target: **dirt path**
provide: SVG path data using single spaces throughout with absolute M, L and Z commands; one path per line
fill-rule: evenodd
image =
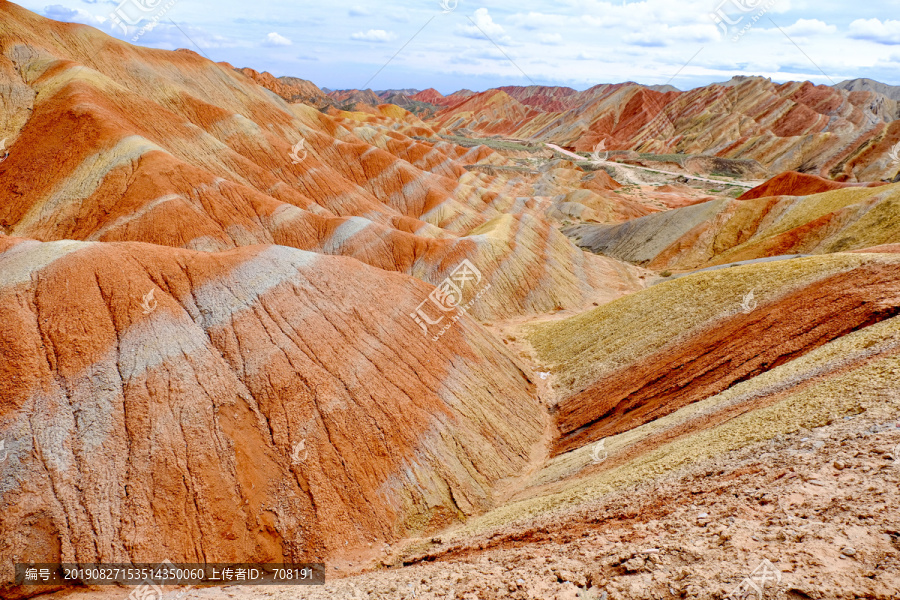
M 726 181 L 710 179 L 692 175 L 667 171 L 603 160 L 591 160 L 596 164 L 611 166 L 617 168 L 632 169 L 636 169 L 679 177 L 721 185 L 731 185 L 750 189 L 757 186 L 759 183 L 753 183 L 734 181 Z M 554 144 L 547 143 L 546 146 L 577 161 L 584 161 L 585 158 L 575 153 L 566 150 Z

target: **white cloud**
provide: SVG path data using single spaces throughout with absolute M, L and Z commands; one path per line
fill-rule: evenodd
M 53 20 L 66 22 L 86 24 L 96 27 L 102 26 L 108 19 L 97 17 L 81 9 L 72 9 L 59 5 L 50 5 L 45 8 L 42 14 L 46 17 Z
M 401 9 L 391 9 L 387 7 L 379 12 L 379 15 L 398 23 L 407 23 L 411 22 L 408 11 Z
M 472 48 L 455 53 L 451 62 L 455 64 L 485 64 L 481 61 L 500 61 L 509 62 L 510 57 L 502 51 L 493 46 L 486 46 L 482 47 Z
M 824 34 L 831 34 L 836 32 L 837 27 L 833 25 L 829 25 L 824 22 L 817 19 L 799 19 L 797 22 L 783 29 L 788 35 L 797 36 L 806 36 Z
M 266 36 L 266 40 L 263 45 L 270 47 L 285 46 L 290 46 L 293 44 L 291 40 L 275 32 L 271 32 Z
M 450 55 L 449 60 L 450 64 L 465 65 L 479 65 L 481 64 L 479 60 L 466 56 L 459 54 L 455 54 L 451 56 Z
M 397 38 L 395 33 L 382 30 L 371 29 L 365 32 L 358 32 L 351 35 L 352 39 L 356 40 L 376 42 L 382 43 L 389 42 Z
M 144 34 L 139 41 L 140 45 L 172 50 L 179 48 L 187 48 L 199 54 L 205 53 L 215 58 L 210 52 L 212 49 L 233 48 L 250 48 L 257 45 L 241 40 L 236 40 L 213 34 L 197 28 L 184 25 L 180 28 L 170 23 L 158 22 L 154 28 L 146 30 Z M 130 41 L 129 35 L 122 38 Z
M 573 25 L 573 21 L 572 17 L 565 15 L 541 13 L 539 12 L 531 12 L 527 13 L 520 13 L 512 15 L 509 19 L 510 23 L 528 30 L 535 30 L 547 28 L 560 29 L 564 29 Z
M 831 83 L 802 52 L 798 51 L 768 19 L 773 18 L 834 81 L 866 76 L 896 85 L 900 71 L 900 17 L 895 15 L 896 0 L 869 0 L 855 4 L 828 0 L 727 0 L 722 9 L 733 18 L 743 17 L 740 28 L 752 20 L 761 8 L 769 9 L 737 43 L 722 35 L 709 16 L 724 0 L 564 0 L 560 2 L 521 0 L 508 5 L 463 3 L 450 15 L 441 15 L 440 0 L 428 0 L 415 6 L 354 0 L 337 7 L 321 3 L 306 3 L 303 9 L 285 10 L 280 0 L 259 0 L 254 6 L 258 17 L 241 16 L 240 4 L 227 0 L 214 13 L 199 13 L 179 24 L 184 33 L 165 19 L 139 39 L 141 45 L 168 49 L 186 47 L 232 64 L 305 77 L 324 87 L 341 88 L 358 86 L 381 67 L 386 57 L 359 51 L 360 47 L 388 47 L 411 38 L 430 17 L 436 17 L 372 84 L 385 88 L 434 87 L 450 92 L 461 87 L 484 89 L 505 83 L 529 83 L 502 55 L 484 57 L 475 51 L 496 51 L 479 26 L 538 83 L 565 84 L 580 88 L 603 82 L 635 80 L 645 83 L 664 83 L 678 72 L 673 84 L 683 87 L 730 79 L 733 74 L 763 74 L 781 82 L 806 77 L 818 83 Z M 52 7 L 35 0 L 22 0 L 55 19 L 93 24 L 117 37 L 129 40 L 133 37 L 111 27 L 109 14 L 122 0 L 50 0 Z M 290 46 L 273 49 L 264 44 L 270 31 L 297 41 Z M 738 6 L 756 5 L 756 10 L 744 13 Z M 301 44 L 312 58 L 298 56 Z M 464 49 L 474 52 L 454 60 Z
M 539 42 L 543 44 L 550 45 L 561 45 L 563 40 L 561 34 L 552 34 L 542 33 L 537 36 Z
M 849 38 L 872 41 L 878 43 L 888 45 L 900 45 L 900 21 L 896 20 L 887 20 L 883 22 L 875 17 L 871 19 L 858 19 L 850 23 L 849 30 Z
M 676 45 L 681 45 L 685 43 L 708 43 L 719 39 L 718 31 L 713 24 L 678 26 L 671 27 L 666 24 L 655 24 L 640 28 L 621 37 L 624 42 L 644 47 L 660 47 Z
M 815 10 L 817 2 L 810 2 L 807 0 L 800 0 L 800 6 L 793 6 L 791 0 L 778 0 L 768 8 L 767 12 L 782 14 L 787 13 L 795 9 Z M 768 2 L 764 2 L 761 6 L 767 6 Z
M 474 14 L 473 25 L 463 25 L 458 27 L 456 31 L 460 35 L 476 39 L 484 39 L 486 36 L 498 44 L 510 44 L 511 40 L 502 26 L 494 22 L 489 13 L 487 8 L 478 8 Z

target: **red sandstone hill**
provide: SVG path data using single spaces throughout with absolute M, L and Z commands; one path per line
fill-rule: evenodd
M 522 103 L 500 90 L 490 90 L 472 96 L 437 113 L 432 121 L 440 128 L 451 130 L 463 128 L 484 135 L 496 135 L 516 131 L 543 113 L 536 109 Z
M 850 91 L 804 82 L 774 83 L 761 77 L 738 77 L 724 84 L 714 84 L 685 92 L 674 90 L 661 91 L 632 83 L 598 85 L 582 92 L 550 87 L 507 87 L 486 91 L 436 114 L 432 123 L 437 127 L 466 127 L 477 135 L 501 135 L 548 142 L 572 149 L 590 152 L 602 141 L 606 150 L 630 150 L 659 154 L 707 154 L 725 158 L 755 160 L 775 172 L 797 170 L 839 180 L 872 181 L 894 178 L 897 170 L 887 153 L 900 139 L 900 127 L 895 120 L 900 114 L 898 102 L 874 91 Z M 533 112 L 524 112 L 520 106 L 527 105 Z
M 249 77 L 259 84 L 271 90 L 289 102 L 302 102 L 320 108 L 330 105 L 327 95 L 312 82 L 294 77 L 282 77 L 276 78 L 268 72 L 259 73 L 251 68 L 241 68 L 236 70 Z
M 446 105 L 448 102 L 446 97 L 433 88 L 429 88 L 419 92 L 411 96 L 411 99 L 436 105 Z
M 517 86 L 504 86 L 497 89 L 506 93 L 524 104 L 535 107 L 547 112 L 561 112 L 575 108 L 580 102 L 580 94 L 572 88 L 564 87 L 536 86 L 525 87 Z
M 900 382 L 899 186 L 842 188 L 808 195 L 820 181 L 790 174 L 766 185 L 785 194 L 740 200 L 724 197 L 685 206 L 678 187 L 622 186 L 607 173 L 553 158 L 539 145 L 458 140 L 441 127 L 504 135 L 511 129 L 579 144 L 603 135 L 625 145 L 655 130 L 649 147 L 701 143 L 690 128 L 711 121 L 715 144 L 744 140 L 750 150 L 787 163 L 805 152 L 792 138 L 800 135 L 822 151 L 803 160 L 831 160 L 877 111 L 816 88 L 742 80 L 718 88 L 741 89 L 730 118 L 713 96 L 680 105 L 686 94 L 623 84 L 573 94 L 565 88 L 456 93 L 439 119 L 426 122 L 398 105 L 383 103 L 325 114 L 302 100 L 309 83 L 211 62 L 191 52 L 133 47 L 85 26 L 56 23 L 0 0 L 0 135 L 11 151 L 0 166 L 0 554 L 25 561 L 97 562 L 324 561 L 335 575 L 405 560 L 403 545 L 435 559 L 442 552 L 479 553 L 492 544 L 530 547 L 562 527 L 557 511 L 635 485 L 658 486 L 711 455 L 726 462 L 729 453 L 850 417 L 898 414 Z M 630 555 L 536 570 L 532 597 L 594 596 L 608 583 L 616 597 L 646 598 L 648 565 L 672 567 L 652 595 L 701 589 L 683 570 L 685 543 L 661 547 L 651 537 L 652 560 Z M 872 524 L 823 495 L 821 505 L 852 522 L 866 564 L 890 564 L 889 523 Z M 756 533 L 776 518 L 760 500 L 758 478 L 746 482 L 738 510 L 750 550 Z M 491 598 L 526 593 L 500 555 L 478 557 L 501 575 L 472 594 Z M 895 582 L 846 560 L 858 596 L 887 597 Z M 823 478 L 841 487 L 845 477 L 875 485 L 854 448 Z M 8 586 L 13 560 L 0 561 L 0 596 L 14 598 L 48 591 Z M 546 522 L 535 529 L 498 539 L 491 528 L 537 516 Z M 665 280 L 633 264 L 682 270 L 749 262 Z M 620 528 L 625 513 L 611 510 L 582 517 L 572 532 L 596 528 L 599 514 Z M 398 600 L 417 594 L 393 580 L 366 595 Z M 296 598 L 355 597 L 357 589 L 284 591 Z M 694 484 L 683 511 L 670 518 L 696 527 L 698 488 Z M 558 227 L 568 218 L 584 218 L 571 235 L 600 256 L 577 248 Z M 884 474 L 888 445 L 879 440 L 868 457 Z M 646 512 L 648 537 L 662 527 L 659 502 Z M 792 522 L 781 537 L 800 540 L 808 524 Z M 470 576 L 457 573 L 438 596 L 469 596 L 449 589 Z M 800 553 L 795 572 L 822 565 Z M 189 600 L 232 591 L 194 589 Z M 831 594 L 803 583 L 811 597 Z M 377 575 L 395 579 L 398 569 L 380 569 Z M 563 115 L 544 108 L 574 105 Z M 785 259 L 787 251 L 817 256 Z M 736 129 L 717 130 L 734 116 Z
M 805 254 L 824 254 L 857 250 L 896 243 L 900 237 L 900 184 L 843 187 L 819 193 L 813 191 L 820 183 L 801 176 L 796 180 L 813 187 L 796 190 L 797 195 L 780 195 L 741 199 L 719 199 L 649 215 L 618 224 L 583 224 L 564 229 L 580 246 L 600 254 L 659 270 L 687 271 L 748 261 Z M 785 191 L 784 183 L 795 179 L 790 176 L 771 184 L 770 189 Z
M 338 90 L 332 91 L 327 94 L 328 98 L 337 104 L 354 108 L 375 107 L 385 101 L 381 98 L 370 89 L 364 90 L 354 90 Z
M 344 90 L 329 93 L 333 101 L 368 112 L 383 100 L 404 106 L 413 100 L 444 107 L 429 121 L 435 129 L 461 130 L 483 136 L 505 136 L 550 142 L 576 150 L 591 151 L 602 141 L 606 150 L 632 150 L 656 154 L 706 154 L 724 158 L 754 160 L 775 172 L 799 170 L 839 181 L 871 181 L 895 178 L 896 172 L 888 152 L 900 139 L 900 133 L 893 121 L 900 115 L 900 103 L 876 91 L 851 91 L 803 82 L 790 82 L 780 85 L 759 77 L 737 77 L 727 83 L 710 85 L 685 92 L 658 86 L 645 87 L 634 83 L 602 84 L 581 92 L 565 87 L 533 86 L 507 86 L 479 93 L 463 90 L 445 97 L 432 88 L 411 96 L 400 94 L 385 99 L 370 91 Z M 262 83 L 286 98 L 278 86 Z
M 368 267 L 352 259 L 324 256 L 280 246 L 248 247 L 216 254 L 134 243 L 42 242 L 0 236 L 0 352 L 0 411 L 6 443 L 0 545 L 3 555 L 50 562 L 239 561 L 275 562 L 332 559 L 350 550 L 390 541 L 403 532 L 443 525 L 490 507 L 493 484 L 518 472 L 542 429 L 539 408 L 529 383 L 511 358 L 470 318 L 465 316 L 437 344 L 421 334 L 404 299 L 426 298 L 432 287 L 414 279 Z M 458 362 L 473 370 L 462 377 L 452 366 Z M 4 581 L 9 581 L 11 564 L 3 562 Z
M 574 182 L 564 188 L 539 174 L 519 178 L 507 159 L 484 146 L 468 147 L 413 138 L 435 134 L 414 115 L 392 104 L 333 116 L 270 93 L 270 85 L 291 98 L 305 86 L 207 60 L 190 51 L 171 52 L 133 46 L 82 25 L 55 23 L 5 1 L 0 6 L 0 133 L 10 153 L 0 164 L 0 431 L 9 457 L 1 466 L 0 554 L 30 560 L 93 562 L 341 560 L 411 535 L 423 535 L 494 507 L 501 485 L 526 469 L 544 433 L 546 415 L 520 362 L 480 322 L 588 307 L 644 287 L 643 270 L 578 250 L 549 219 L 550 200 L 534 198 L 536 185 L 547 191 L 614 187 L 571 166 L 558 169 Z M 436 304 L 436 287 L 463 267 L 466 311 Z M 2 563 L 0 577 L 8 582 L 12 563 Z
M 785 172 L 750 190 L 738 197 L 739 201 L 770 196 L 789 195 L 797 196 L 815 194 L 848 187 L 877 187 L 885 184 L 884 182 L 856 183 L 844 183 L 825 179 L 815 175 L 793 172 Z
M 831 341 L 858 330 L 900 315 L 900 284 L 896 261 L 885 264 L 867 264 L 817 279 L 815 283 L 785 292 L 766 290 L 767 296 L 775 296 L 762 306 L 713 320 L 693 329 L 679 341 L 608 372 L 585 388 L 561 402 L 555 409 L 554 418 L 560 434 L 552 451 L 561 453 L 580 448 L 591 442 L 634 429 L 702 399 L 716 396 L 740 382 L 760 375 L 779 365 L 794 361 Z M 705 285 L 697 278 L 678 283 L 686 287 L 692 282 L 698 296 Z M 783 318 L 791 312 L 799 316 L 793 319 Z

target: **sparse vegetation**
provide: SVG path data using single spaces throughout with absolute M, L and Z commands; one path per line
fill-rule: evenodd
M 539 152 L 544 150 L 543 143 L 523 143 L 515 142 L 493 138 L 470 138 L 461 136 L 445 135 L 440 136 L 444 141 L 449 141 L 464 147 L 474 147 L 480 145 L 484 145 L 493 149 L 500 150 L 506 150 L 530 152 Z
M 470 171 L 476 170 L 483 171 L 490 174 L 494 174 L 500 172 L 535 173 L 534 170 L 525 166 L 503 165 L 479 164 L 469 164 L 462 167 Z
M 648 160 L 662 162 L 674 162 L 683 166 L 683 160 L 684 161 L 695 156 L 696 155 L 680 154 L 663 154 L 639 153 L 640 158 L 643 160 Z
M 420 101 L 409 99 L 407 104 L 397 104 L 400 106 L 423 120 L 429 120 L 436 112 L 442 108 L 441 106 L 437 106 L 432 104 Z

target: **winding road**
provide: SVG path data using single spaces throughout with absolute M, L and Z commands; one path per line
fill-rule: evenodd
M 596 164 L 604 164 L 620 168 L 640 169 L 651 172 L 664 174 L 722 185 L 729 185 L 748 188 L 749 189 L 755 187 L 759 184 L 755 184 L 740 182 L 734 182 L 710 179 L 681 173 L 666 171 L 644 167 L 603 160 L 598 160 L 589 159 Z M 546 146 L 566 156 L 573 158 L 578 161 L 585 161 L 585 158 L 577 154 L 564 149 L 554 144 L 546 143 Z

